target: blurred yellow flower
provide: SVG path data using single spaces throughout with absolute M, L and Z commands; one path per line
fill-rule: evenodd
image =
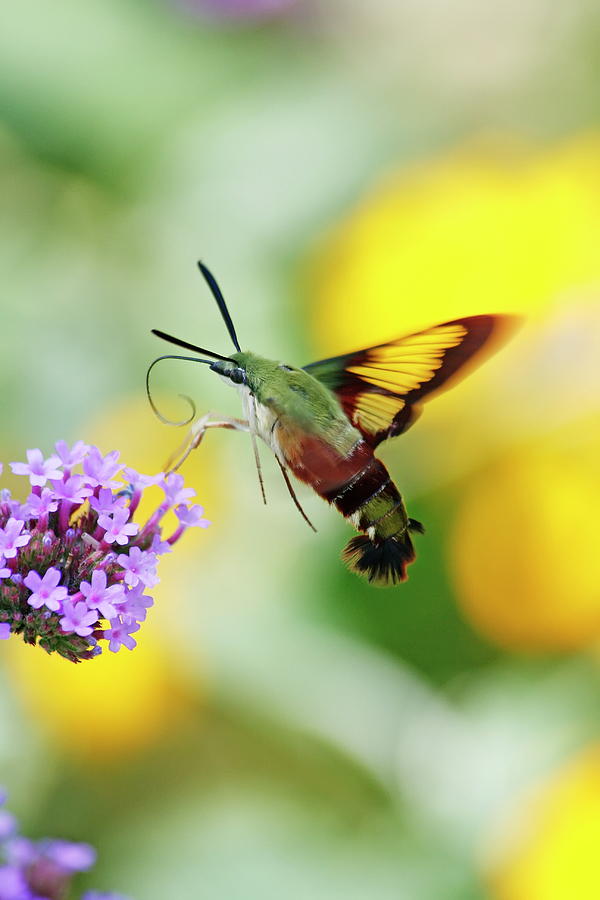
M 135 650 L 131 652 L 123 650 L 116 654 L 106 652 L 93 661 L 76 665 L 55 655 L 51 656 L 17 641 L 10 641 L 4 650 L 9 675 L 33 722 L 64 752 L 83 759 L 103 757 L 103 764 L 117 764 L 127 754 L 140 750 L 167 734 L 180 721 L 185 710 L 190 708 L 191 698 L 183 677 L 149 620 Z
M 450 563 L 456 584 L 458 600 L 470 621 L 492 641 L 516 650 L 567 650 L 591 644 L 600 638 L 600 560 L 597 525 L 600 502 L 600 420 L 586 421 L 534 446 L 510 453 L 475 477 L 467 489 L 454 526 L 450 548 Z
M 428 491 L 476 469 L 507 447 L 585 413 L 594 387 L 586 370 L 595 357 L 589 325 L 597 338 L 600 319 L 593 300 L 600 292 L 600 135 L 588 134 L 551 148 L 534 149 L 508 139 L 472 143 L 442 157 L 401 170 L 380 183 L 334 231 L 323 240 L 311 275 L 312 321 L 316 341 L 325 356 L 372 344 L 460 316 L 482 313 L 510 313 L 525 316 L 525 327 L 477 373 L 432 403 L 413 432 L 400 442 L 390 442 L 382 452 L 391 460 L 398 453 L 410 478 L 407 490 Z
M 313 317 L 317 342 L 327 355 L 390 339 L 403 333 L 460 316 L 493 312 L 538 314 L 571 290 L 600 283 L 600 168 L 600 136 L 586 135 L 554 148 L 537 151 L 506 141 L 462 147 L 445 157 L 401 171 L 382 182 L 324 242 L 315 266 Z
M 600 748 L 595 747 L 560 772 L 525 805 L 516 821 L 511 822 L 508 835 L 499 839 L 501 845 L 493 850 L 493 860 L 489 868 L 488 879 L 492 900 L 597 900 L 600 895 L 600 868 L 598 864 L 598 849 L 600 845 Z
M 196 701 L 198 686 L 192 683 L 180 647 L 172 640 L 166 625 L 181 601 L 182 584 L 179 573 L 186 562 L 207 552 L 212 529 L 194 530 L 184 535 L 173 554 L 165 557 L 160 570 L 161 583 L 150 591 L 157 604 L 151 609 L 135 650 L 114 654 L 107 651 L 99 658 L 78 666 L 15 641 L 7 642 L 6 665 L 15 690 L 31 713 L 32 720 L 65 752 L 84 758 L 102 753 L 103 760 L 116 762 L 126 754 L 138 751 L 168 733 Z M 165 427 L 154 419 L 144 398 L 137 397 L 124 401 L 101 417 L 82 427 L 76 436 L 98 445 L 103 452 L 118 448 L 124 463 L 144 473 L 151 474 L 162 470 L 184 435 L 183 431 Z M 219 465 L 211 441 L 206 441 L 185 466 L 186 486 L 194 487 L 208 517 L 218 507 L 218 517 L 227 505 L 221 501 L 226 479 L 218 477 Z M 161 499 L 161 488 L 149 488 L 141 504 L 139 518 L 144 519 Z M 165 534 L 176 528 L 176 518 L 171 512 L 165 519 Z

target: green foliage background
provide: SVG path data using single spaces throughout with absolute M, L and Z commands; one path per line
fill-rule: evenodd
M 330 232 L 384 174 L 443 154 L 474 135 L 508 133 L 543 146 L 597 126 L 598 11 L 585 0 L 566 5 L 540 0 L 504 3 L 302 2 L 271 18 L 229 19 L 158 0 L 26 0 L 4 6 L 0 33 L 0 209 L 2 460 L 22 459 L 25 447 L 51 448 L 54 440 L 84 438 L 126 400 L 144 409 L 144 368 L 162 349 L 148 332 L 155 326 L 223 352 L 228 346 L 223 327 L 194 264 L 202 256 L 221 281 L 244 346 L 301 364 L 321 355 L 329 336 L 316 333 L 314 259 Z M 445 484 L 404 484 L 400 473 L 420 467 L 415 444 L 386 456 L 428 533 L 408 583 L 397 591 L 376 591 L 344 571 L 338 556 L 349 530 L 333 511 L 303 494 L 320 534 L 315 538 L 297 517 L 273 466 L 266 464 L 270 507 L 261 508 L 249 447 L 239 435 L 214 435 L 216 450 L 189 462 L 211 486 L 213 533 L 205 546 L 195 534 L 181 560 L 169 560 L 171 610 L 161 617 L 162 638 L 173 666 L 185 645 L 185 698 L 178 722 L 127 753 L 109 736 L 97 753 L 78 753 L 76 732 L 48 730 L 21 696 L 25 669 L 8 664 L 0 669 L 0 775 L 30 836 L 61 835 L 97 845 L 101 859 L 89 883 L 143 900 L 207 897 L 211 900 L 482 900 L 490 896 L 483 864 L 497 824 L 523 791 L 598 735 L 598 664 L 587 654 L 530 656 L 504 651 L 480 634 L 460 610 L 448 570 L 448 531 L 471 472 Z M 192 393 L 199 409 L 237 414 L 237 399 L 208 372 L 164 367 L 159 379 L 167 407 L 177 414 L 176 392 Z M 119 683 L 109 678 L 79 709 L 81 725 L 112 703 Z

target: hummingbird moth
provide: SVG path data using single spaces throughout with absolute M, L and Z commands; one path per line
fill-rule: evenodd
M 455 319 L 392 341 L 298 367 L 242 350 L 222 293 L 210 271 L 201 263 L 197 263 L 213 294 L 236 351 L 227 357 L 153 329 L 155 336 L 208 358 L 167 355 L 156 358 L 147 371 L 146 386 L 152 408 L 162 421 L 180 425 L 193 421 L 196 412 L 183 422 L 172 423 L 159 413 L 150 395 L 149 378 L 154 365 L 164 359 L 183 359 L 205 364 L 240 391 L 245 419 L 203 417 L 194 425 L 176 469 L 201 440 L 209 427 L 233 428 L 251 433 L 262 493 L 265 501 L 256 437 L 261 438 L 274 454 L 295 504 L 309 525 L 313 527 L 296 498 L 288 473 L 309 486 L 350 521 L 359 534 L 351 539 L 341 554 L 350 569 L 377 585 L 393 585 L 406 579 L 406 567 L 416 559 L 411 534 L 425 532 L 421 523 L 409 517 L 401 494 L 375 451 L 380 442 L 404 433 L 419 417 L 422 403 L 466 373 L 469 364 L 504 332 L 512 317 L 493 315 L 479 315 Z

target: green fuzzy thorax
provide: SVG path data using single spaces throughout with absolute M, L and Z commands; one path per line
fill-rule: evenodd
M 246 373 L 247 385 L 258 402 L 272 409 L 279 416 L 291 420 L 300 427 L 309 432 L 326 435 L 343 427 L 354 430 L 335 395 L 325 386 L 304 370 L 248 352 L 238 352 L 231 356 Z

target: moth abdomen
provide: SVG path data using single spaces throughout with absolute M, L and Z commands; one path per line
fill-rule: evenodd
M 364 535 L 351 540 L 343 552 L 343 558 L 352 570 L 368 578 L 370 582 L 382 585 L 394 584 L 406 580 L 406 566 L 416 558 L 409 531 L 424 531 L 422 524 L 408 518 L 402 497 L 381 460 L 371 455 L 367 463 L 342 485 L 322 496 L 335 506 Z

